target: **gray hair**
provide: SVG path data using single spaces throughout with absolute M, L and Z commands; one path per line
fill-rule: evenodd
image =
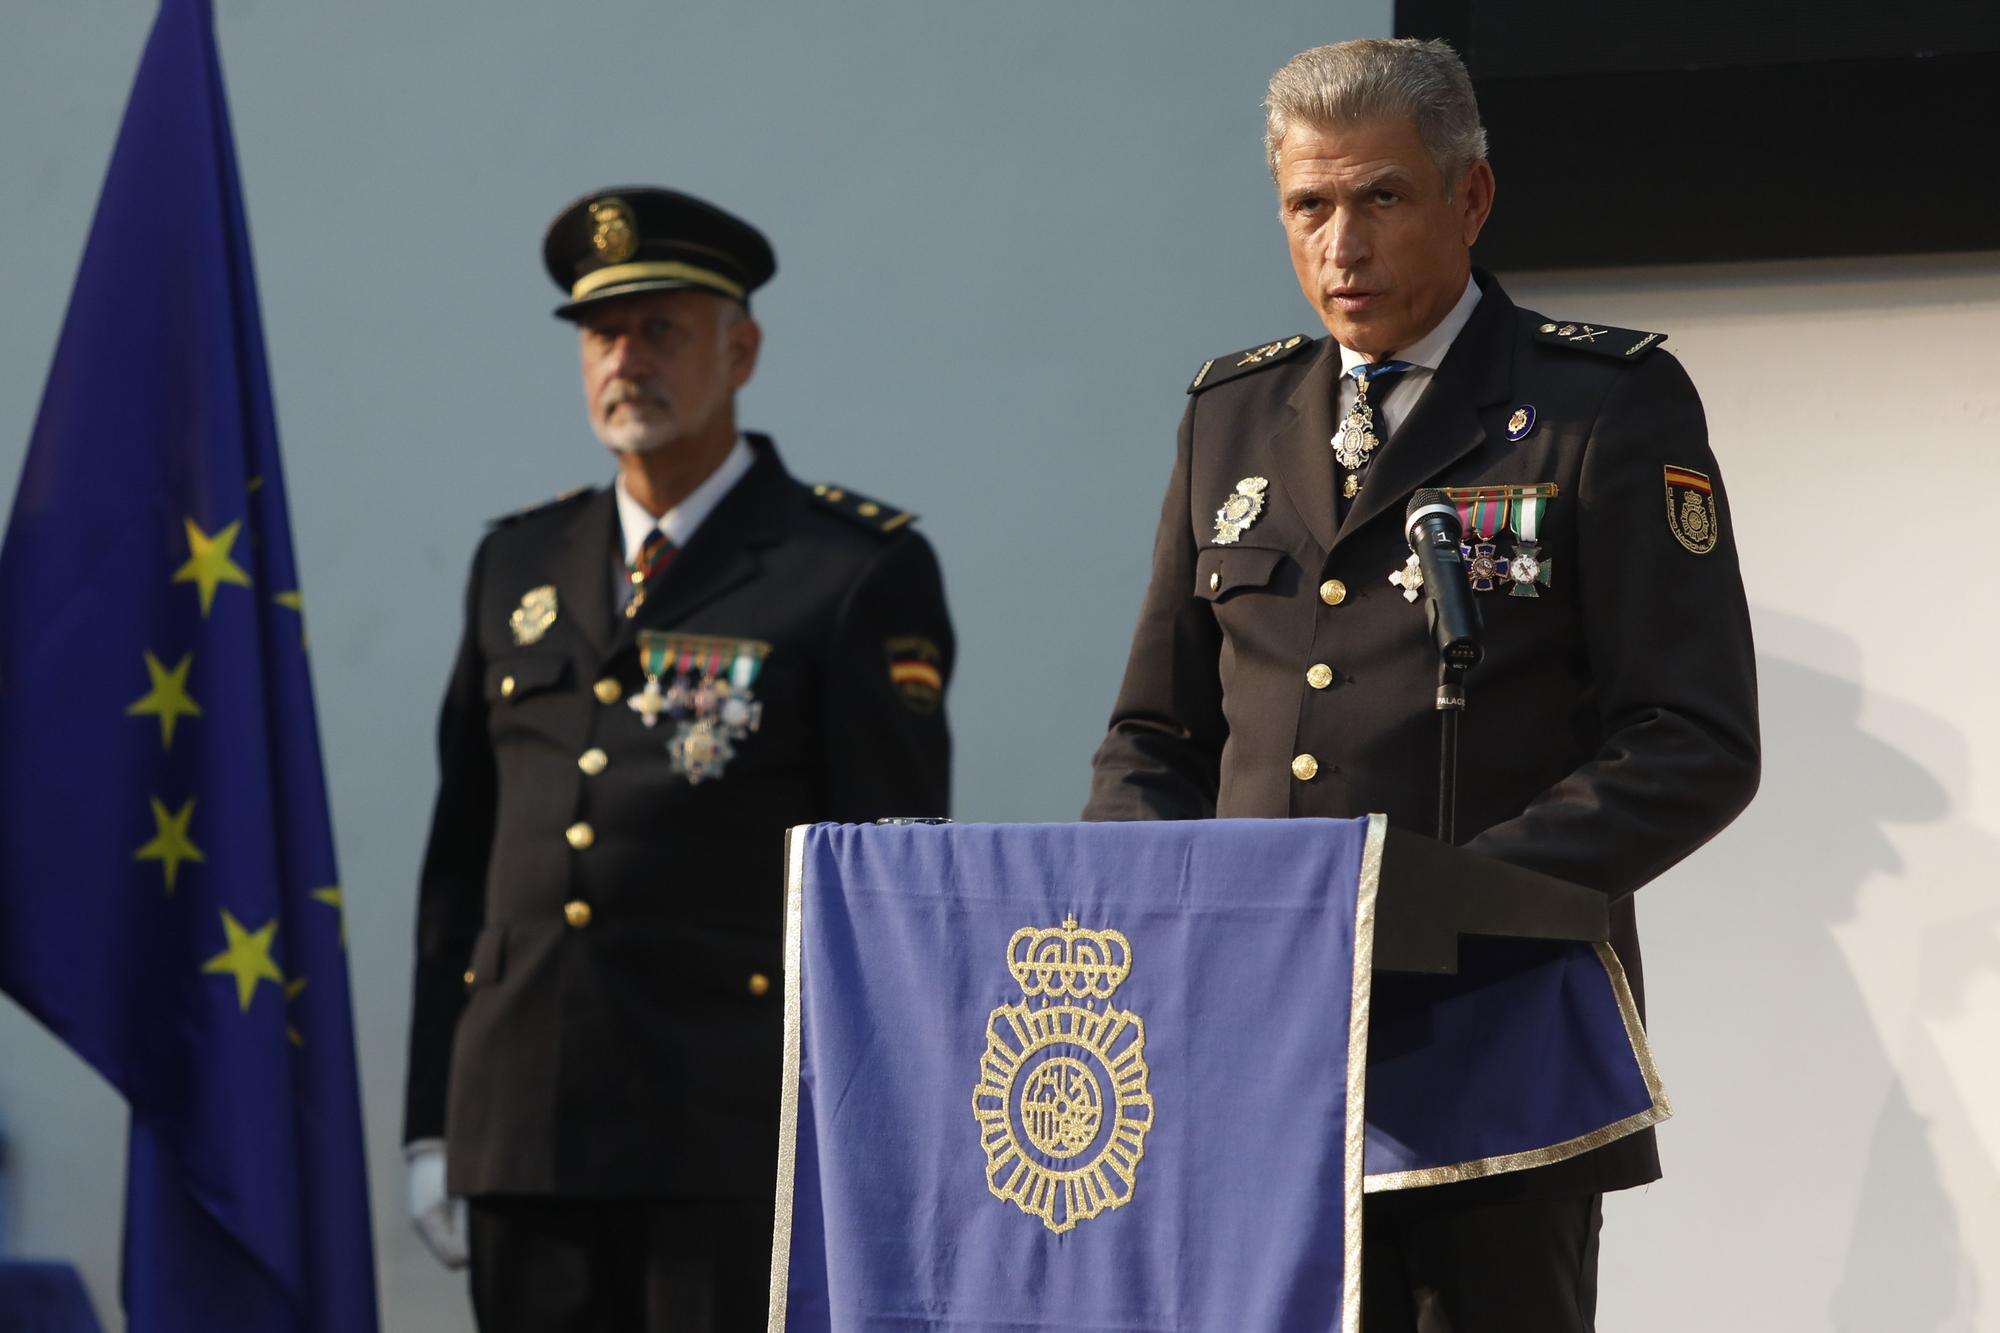
M 1471 81 L 1458 55 L 1445 40 L 1357 39 L 1316 47 L 1296 55 L 1271 77 L 1265 102 L 1267 162 L 1276 180 L 1280 145 L 1295 123 L 1327 130 L 1382 120 L 1411 120 L 1428 153 L 1441 172 L 1448 198 L 1471 166 L 1487 157 L 1487 144 Z

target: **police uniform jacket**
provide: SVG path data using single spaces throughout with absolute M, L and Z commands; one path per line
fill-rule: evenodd
M 613 491 L 604 488 L 506 521 L 479 545 L 467 590 L 464 632 L 438 729 L 442 778 L 421 883 L 405 1138 L 444 1136 L 454 1194 L 759 1198 L 773 1189 L 781 1043 L 783 830 L 799 823 L 947 813 L 950 746 L 940 700 L 954 645 L 932 548 L 895 510 L 790 478 L 768 439 L 749 437 L 755 458 L 628 620 L 612 600 L 621 544 Z M 769 647 L 754 688 L 762 720 L 719 774 L 694 783 L 669 760 L 670 719 L 650 729 L 629 705 L 644 683 L 635 637 L 645 629 L 758 641 Z M 511 622 L 533 590 L 554 589 L 555 620 L 523 641 Z
M 1361 492 L 1337 523 L 1331 436 L 1340 355 L 1331 339 L 1216 360 L 1190 394 L 1157 536 L 1153 569 L 1108 735 L 1096 755 L 1087 819 L 1350 816 L 1383 811 L 1393 825 L 1434 836 L 1438 777 L 1437 655 L 1423 609 L 1389 580 L 1410 554 L 1401 523 L 1418 488 L 1554 483 L 1537 544 L 1549 578 L 1526 597 L 1501 584 L 1478 595 L 1486 658 L 1466 678 L 1457 809 L 1459 839 L 1470 849 L 1612 895 L 1613 944 L 1637 992 L 1643 985 L 1631 892 L 1700 846 L 1748 803 L 1760 772 L 1752 639 L 1728 512 L 1693 384 L 1656 335 L 1554 322 L 1514 306 L 1491 275 L 1476 273 L 1482 296 L 1419 402 L 1376 452 Z M 1483 1194 L 1563 1195 L 1619 1188 L 1658 1178 L 1651 1130 L 1566 1162 L 1476 1184 Z M 1264 510 L 1233 544 L 1215 541 L 1217 508 L 1249 477 L 1266 478 Z M 1712 485 L 1711 529 L 1685 510 L 1690 472 Z M 1529 406 L 1533 427 L 1513 441 L 1508 426 Z M 1381 974 L 1377 991 L 1393 995 L 1399 979 Z

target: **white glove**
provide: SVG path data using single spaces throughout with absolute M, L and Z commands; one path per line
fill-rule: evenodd
M 408 1213 L 420 1237 L 438 1260 L 450 1270 L 465 1267 L 469 1256 L 466 1200 L 450 1196 L 446 1188 L 446 1149 L 442 1139 L 422 1139 L 406 1145 Z

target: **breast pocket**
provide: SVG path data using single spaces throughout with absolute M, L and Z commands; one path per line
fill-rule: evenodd
M 537 655 L 496 659 L 486 667 L 485 693 L 488 704 L 497 707 L 512 706 L 538 695 L 568 685 L 572 666 L 566 657 L 551 655 Z
M 1213 602 L 1222 602 L 1237 594 L 1257 590 L 1275 590 L 1287 553 L 1282 549 L 1237 545 L 1207 547 L 1198 552 L 1194 596 Z

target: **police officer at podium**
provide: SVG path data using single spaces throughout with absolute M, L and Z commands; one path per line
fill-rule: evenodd
M 473 1302 L 481 1330 L 740 1330 L 765 1324 L 777 1136 L 782 995 L 783 830 L 800 823 L 947 814 L 950 750 L 943 702 L 955 651 L 936 559 L 908 512 L 840 486 L 794 481 L 770 438 L 738 430 L 734 399 L 755 371 L 762 333 L 748 301 L 776 270 L 771 245 L 744 220 L 683 192 L 637 186 L 594 191 L 562 209 L 547 231 L 543 257 L 578 339 L 589 426 L 616 462 L 616 480 L 496 520 L 473 556 L 462 632 L 439 723 L 440 785 L 421 879 L 405 1128 L 413 1220 L 444 1263 L 469 1263 Z
M 1432 835 L 1438 788 L 1437 657 L 1402 519 L 1417 488 L 1442 487 L 1464 522 L 1466 574 L 1484 620 L 1485 661 L 1467 678 L 1456 825 L 1470 849 L 1612 895 L 1612 943 L 1636 990 L 1641 967 L 1630 893 L 1709 839 L 1749 801 L 1759 777 L 1759 744 L 1751 635 L 1728 506 L 1695 390 L 1660 333 L 1523 310 L 1469 256 L 1497 192 L 1471 83 L 1455 53 L 1441 42 L 1361 40 L 1307 50 L 1277 71 L 1267 93 L 1267 153 L 1293 269 L 1328 337 L 1283 334 L 1203 362 L 1190 382 L 1146 596 L 1108 734 L 1097 753 L 1086 819 L 1388 815 L 1392 824 Z M 1364 1223 L 1364 1327 L 1379 1333 L 1573 1333 L 1593 1327 L 1601 1195 L 1659 1177 L 1651 1130 L 1553 1164 L 1368 1198 Z

